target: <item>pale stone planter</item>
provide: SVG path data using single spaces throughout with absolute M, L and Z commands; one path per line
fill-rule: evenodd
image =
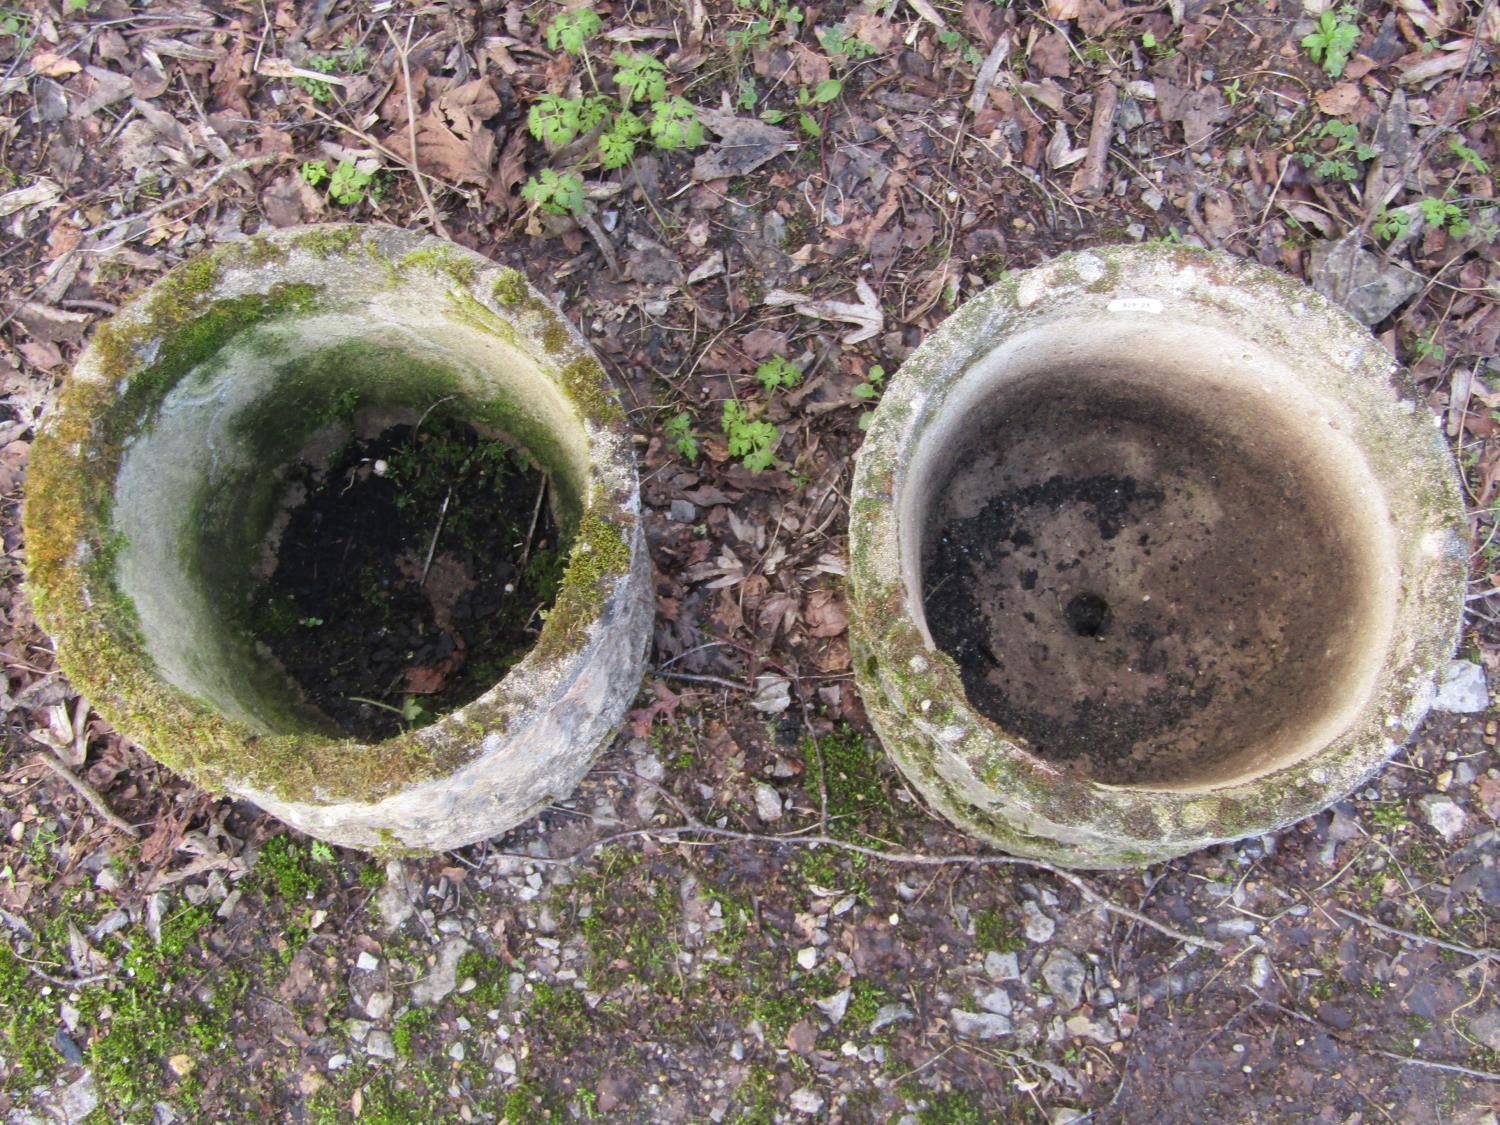
M 1083 867 L 1135 866 L 1285 826 L 1346 795 L 1402 744 L 1427 712 L 1436 673 L 1456 644 L 1465 578 L 1465 517 L 1454 465 L 1431 415 L 1404 396 L 1388 353 L 1344 312 L 1296 282 L 1243 260 L 1174 248 L 1122 247 L 1079 252 L 1001 281 L 969 302 L 924 343 L 890 383 L 857 461 L 851 512 L 851 641 L 860 693 L 887 751 L 928 801 L 962 828 L 1008 851 Z
M 448 849 L 501 833 L 574 789 L 638 690 L 654 603 L 634 465 L 622 408 L 604 370 L 568 322 L 517 273 L 444 241 L 381 227 L 325 226 L 255 238 L 192 260 L 170 273 L 100 329 L 80 359 L 32 452 L 25 516 L 30 592 L 68 675 L 107 718 L 170 766 L 211 789 L 247 798 L 303 832 L 362 848 Z M 330 735 L 227 609 L 245 598 L 251 560 L 268 531 L 283 488 L 278 470 L 304 449 L 327 447 L 355 429 L 413 420 L 443 396 L 459 396 L 472 424 L 521 448 L 550 475 L 573 545 L 560 591 L 532 650 L 481 697 L 425 727 L 373 744 Z

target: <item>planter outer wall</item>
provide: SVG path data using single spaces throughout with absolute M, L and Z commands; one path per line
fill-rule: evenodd
M 176 268 L 101 327 L 79 360 L 32 452 L 25 513 L 29 591 L 69 677 L 109 721 L 198 785 L 250 800 L 301 831 L 335 843 L 369 849 L 443 850 L 501 834 L 576 787 L 639 689 L 652 612 L 651 569 L 640 516 L 636 469 L 619 399 L 603 369 L 569 322 L 518 273 L 446 241 L 385 227 L 334 225 L 284 231 L 225 246 Z M 416 419 L 445 395 L 460 400 L 474 425 L 523 449 L 551 476 L 560 519 L 574 537 L 560 592 L 531 651 L 481 697 L 420 729 L 369 745 L 332 732 L 224 609 L 243 596 L 284 490 L 278 471 L 309 450 L 326 455 L 352 434 Z
M 1436 673 L 1456 644 L 1467 575 L 1464 506 L 1452 460 L 1434 418 L 1403 389 L 1388 353 L 1346 313 L 1292 279 L 1227 255 L 1175 248 L 1113 247 L 1071 254 L 1004 279 L 966 303 L 907 360 L 886 390 L 858 456 L 851 502 L 850 635 L 860 693 L 887 752 L 923 795 L 957 826 L 1009 852 L 1079 867 L 1133 867 L 1276 829 L 1317 812 L 1361 784 L 1408 738 L 1428 710 Z M 1064 362 L 1108 365 L 1116 350 L 1160 348 L 1165 369 L 1186 350 L 1208 346 L 1203 360 L 1292 394 L 1291 404 L 1268 401 L 1266 426 L 1296 416 L 1328 473 L 1339 476 L 1370 525 L 1354 532 L 1370 547 L 1361 597 L 1374 608 L 1354 691 L 1327 716 L 1321 740 L 1304 751 L 1216 781 L 1182 784 L 1104 784 L 1044 761 L 970 705 L 953 659 L 934 647 L 921 604 L 922 491 L 933 489 L 933 448 L 949 441 L 988 390 L 985 380 L 1005 380 L 1003 353 L 1064 352 Z

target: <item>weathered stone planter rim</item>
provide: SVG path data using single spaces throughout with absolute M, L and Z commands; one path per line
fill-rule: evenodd
M 1352 787 L 1379 766 L 1421 720 L 1432 696 L 1432 674 L 1457 641 L 1466 571 L 1462 509 L 1450 453 L 1430 415 L 1413 407 L 1392 443 L 1390 405 L 1380 406 L 1396 367 L 1376 341 L 1346 313 L 1288 277 L 1221 253 L 1126 246 L 1100 248 L 1061 256 L 1044 267 L 1005 278 L 957 311 L 900 370 L 886 392 L 857 461 L 851 515 L 851 645 L 863 688 L 878 679 L 874 708 L 885 706 L 880 693 L 889 694 L 891 711 L 955 750 L 973 777 L 1003 791 L 1030 823 L 1098 833 L 1098 850 L 1113 853 L 1090 866 L 1148 863 L 1200 845 L 1210 824 L 1223 840 L 1292 823 L 1327 805 L 1330 786 Z M 1270 324 L 1268 344 L 1319 350 L 1330 366 L 1356 370 L 1378 394 L 1350 393 L 1346 399 L 1365 448 L 1384 452 L 1388 477 L 1402 480 L 1407 464 L 1430 468 L 1428 491 L 1393 496 L 1397 527 L 1426 534 L 1429 542 L 1401 544 L 1409 557 L 1422 550 L 1427 563 L 1407 567 L 1420 581 L 1400 591 L 1406 634 L 1397 638 L 1381 677 L 1382 691 L 1347 730 L 1321 753 L 1243 783 L 1186 791 L 1163 787 L 1109 785 L 1061 771 L 1027 752 L 969 704 L 957 668 L 915 625 L 903 573 L 894 505 L 917 436 L 967 370 L 1000 338 L 1023 331 L 1062 295 L 1099 294 L 1100 312 L 1122 275 L 1133 279 L 1128 296 L 1181 302 L 1181 296 L 1134 280 L 1165 254 L 1180 271 L 1195 271 L 1206 281 L 1190 292 L 1190 300 L 1238 302 L 1240 314 L 1262 302 L 1300 302 L 1309 314 L 1344 325 L 1328 339 L 1291 340 Z M 1050 838 L 1025 832 L 988 809 L 968 805 L 965 826 L 1018 852 L 1076 863 L 1077 853 Z M 903 761 L 961 806 L 956 787 L 933 766 Z M 1113 845 L 1115 839 L 1149 841 L 1137 847 Z
M 598 645 L 612 605 L 633 570 L 647 565 L 630 437 L 616 390 L 574 327 L 518 273 L 453 244 L 384 226 L 328 225 L 281 231 L 222 246 L 171 271 L 99 329 L 79 361 L 32 453 L 27 496 L 28 587 L 42 625 L 54 636 L 66 674 L 103 712 L 143 740 L 162 761 L 211 789 L 233 782 L 302 801 L 371 800 L 453 772 L 474 754 L 481 737 L 544 696 L 559 695 Z M 113 586 L 111 566 L 121 545 L 112 525 L 115 477 L 136 427 L 202 362 L 278 318 L 312 315 L 313 306 L 345 299 L 320 281 L 330 262 L 386 290 L 421 282 L 472 329 L 494 335 L 542 363 L 586 434 L 590 463 L 586 478 L 575 482 L 576 533 L 561 589 L 534 648 L 499 686 L 427 727 L 375 744 L 311 734 L 267 734 L 230 719 L 156 676 L 130 602 Z M 282 280 L 269 288 L 260 274 L 270 264 Z

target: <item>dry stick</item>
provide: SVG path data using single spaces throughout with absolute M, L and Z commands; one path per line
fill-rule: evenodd
M 1342 907 L 1334 907 L 1337 912 L 1374 929 L 1408 941 L 1430 945 L 1475 958 L 1500 961 L 1500 950 L 1488 948 L 1478 948 L 1450 942 L 1390 926 Z
M 544 498 L 546 494 L 549 478 L 544 472 L 535 504 L 525 545 L 517 571 L 524 571 L 529 559 L 534 541 Z
M 417 146 L 417 134 L 414 103 L 411 85 L 408 54 L 415 18 L 409 21 L 404 44 L 398 43 L 387 21 L 382 19 L 381 23 L 398 55 L 402 71 L 408 117 L 408 131 L 411 150 L 410 167 L 436 233 L 446 239 L 450 237 L 435 207 L 427 185 L 425 175 L 420 168 Z
M 117 830 L 133 838 L 139 839 L 139 833 L 135 828 L 116 814 L 109 806 L 101 794 L 91 785 L 74 774 L 50 749 L 37 751 L 37 759 L 63 779 L 80 795 L 81 795 L 104 820 Z
M 772 836 L 714 827 L 691 819 L 688 824 L 672 827 L 628 830 L 603 837 L 560 859 L 545 859 L 517 853 L 499 853 L 515 859 L 570 867 L 605 845 L 629 838 L 644 836 L 666 837 L 694 834 L 744 842 L 779 845 L 824 846 L 848 851 L 888 863 L 930 867 L 958 865 L 988 866 L 1013 866 L 1045 871 L 1074 887 L 1084 898 L 1108 912 L 1133 921 L 1183 944 L 1216 952 L 1222 952 L 1223 944 L 1183 932 L 1106 898 L 1077 876 L 1046 861 L 1014 856 L 992 855 L 930 855 L 882 851 L 824 835 Z
M 1093 117 L 1085 161 L 1073 181 L 1073 190 L 1090 197 L 1097 197 L 1103 193 L 1108 170 L 1108 157 L 1118 105 L 1118 89 L 1107 77 L 1096 92 Z
M 440 511 L 440 516 L 429 546 L 419 584 L 419 588 L 424 586 L 427 578 L 444 522 L 451 498 L 452 488 L 447 489 Z
M 653 673 L 660 678 L 685 682 L 715 685 L 735 690 L 754 692 L 758 689 L 752 685 L 741 684 L 718 676 L 670 672 L 659 670 Z

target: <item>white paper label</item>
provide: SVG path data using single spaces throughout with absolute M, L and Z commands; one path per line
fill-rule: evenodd
M 1111 301 L 1107 310 L 1112 313 L 1123 312 L 1143 312 L 1155 314 L 1161 313 L 1164 307 L 1161 301 L 1153 298 L 1134 297 L 1136 298 L 1122 298 Z

